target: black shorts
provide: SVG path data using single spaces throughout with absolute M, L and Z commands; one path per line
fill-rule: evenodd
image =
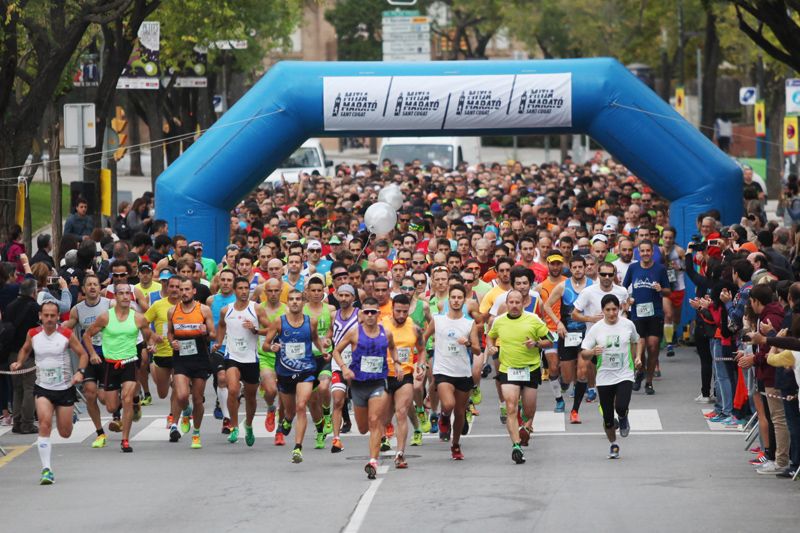
M 434 381 L 437 386 L 442 383 L 448 383 L 453 385 L 456 390 L 463 392 L 470 392 L 474 386 L 474 383 L 472 377 L 454 377 L 441 374 L 434 374 Z
M 201 379 L 206 380 L 212 373 L 211 366 L 207 358 L 203 356 L 195 357 L 189 356 L 175 358 L 173 364 L 173 374 L 178 375 L 184 375 L 192 379 Z
M 409 373 L 405 374 L 401 380 L 399 380 L 395 377 L 387 377 L 388 388 L 389 394 L 394 394 L 398 390 L 405 385 L 413 385 L 413 375 Z
M 635 327 L 637 332 L 641 338 L 652 337 L 658 337 L 660 340 L 663 336 L 663 331 L 664 321 L 663 317 L 653 317 L 642 318 L 634 320 Z
M 102 362 L 98 364 L 89 364 L 85 369 L 83 382 L 89 381 L 101 383 L 103 378 L 104 372 L 104 362 Z
M 315 372 L 304 372 L 287 376 L 277 375 L 277 386 L 280 393 L 287 394 L 295 394 L 296 390 L 297 384 L 306 382 L 311 383 L 314 388 L 318 382 L 316 379 Z
M 558 356 L 560 361 L 572 361 L 577 359 L 581 350 L 580 346 L 571 347 L 567 347 L 563 346 L 563 343 L 559 342 L 558 349 Z
M 225 370 L 225 363 L 224 354 L 220 351 L 214 351 L 209 354 L 209 362 L 211 369 L 214 374 Z
M 231 368 L 238 368 L 240 373 L 240 379 L 245 383 L 250 385 L 259 383 L 260 379 L 259 367 L 258 362 L 248 363 L 244 363 L 229 359 L 225 359 L 225 369 L 227 370 Z
M 529 388 L 538 389 L 538 387 L 541 383 L 541 368 L 537 368 L 536 370 L 530 372 L 530 379 L 527 381 L 509 381 L 507 373 L 502 372 L 498 372 L 497 379 L 501 384 L 516 385 L 522 388 Z
M 107 391 L 120 390 L 124 382 L 137 382 L 136 371 L 137 364 L 133 362 L 126 364 L 117 366 L 116 362 L 106 360 L 104 364 L 105 367 L 103 373 L 102 388 Z
M 56 407 L 70 407 L 74 405 L 77 400 L 76 388 L 72 386 L 64 390 L 52 390 L 44 388 L 38 385 L 34 385 L 34 397 L 37 398 L 42 397 L 47 399 Z
M 173 356 L 153 356 L 152 361 L 154 363 L 160 368 L 164 368 L 171 369 L 173 368 Z

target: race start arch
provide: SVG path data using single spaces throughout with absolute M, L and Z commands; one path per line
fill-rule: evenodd
M 671 203 L 671 222 L 678 230 L 678 242 L 686 242 L 695 231 L 696 216 L 712 207 L 720 210 L 724 224 L 738 222 L 742 209 L 742 173 L 734 162 L 615 59 L 589 59 L 518 61 L 453 61 L 414 63 L 353 62 L 279 62 L 235 105 L 157 179 L 155 199 L 157 216 L 168 221 L 171 232 L 204 241 L 210 257 L 221 258 L 229 238 L 230 210 L 308 138 L 323 136 L 396 136 L 511 135 L 587 133 L 630 170 Z

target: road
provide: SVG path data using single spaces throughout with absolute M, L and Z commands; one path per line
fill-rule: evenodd
M 552 413 L 553 399 L 548 387 L 542 388 L 534 433 L 524 466 L 510 461 L 510 443 L 497 415 L 497 397 L 490 380 L 484 380 L 482 410 L 462 444 L 466 458 L 462 463 L 449 460 L 449 445 L 429 435 L 421 448 L 408 448 L 409 470 L 395 471 L 389 452 L 382 459 L 377 481 L 368 481 L 363 471 L 367 453 L 366 437 L 352 434 L 343 436 L 345 451 L 337 455 L 313 447 L 313 434 L 306 435 L 303 464 L 290 463 L 291 446 L 276 447 L 263 426 L 263 402 L 255 422 L 257 441 L 251 449 L 241 440 L 233 446 L 219 433 L 220 423 L 211 416 L 204 417 L 202 450 L 189 450 L 188 434 L 177 444 L 169 444 L 165 425 L 166 401 L 157 399 L 133 429 L 133 454 L 121 454 L 118 434 L 111 434 L 107 449 L 90 449 L 94 429 L 84 414 L 69 443 L 55 444 L 52 459 L 57 484 L 47 487 L 38 486 L 39 456 L 30 446 L 36 437 L 0 434 L 0 444 L 16 456 L 0 460 L 0 498 L 6 505 L 2 531 L 83 531 L 87 528 L 114 531 L 253 531 L 276 527 L 284 531 L 443 531 L 665 531 L 795 531 L 800 483 L 754 474 L 740 431 L 713 427 L 702 416 L 701 406 L 694 403 L 699 372 L 696 354 L 689 348 L 680 348 L 676 357 L 662 362 L 664 378 L 655 382 L 656 396 L 633 393 L 630 437 L 620 441 L 622 458 L 615 461 L 605 459 L 608 448 L 596 404 L 582 405 L 583 425 L 568 425 L 564 415 Z M 208 407 L 213 409 L 213 391 L 208 387 Z

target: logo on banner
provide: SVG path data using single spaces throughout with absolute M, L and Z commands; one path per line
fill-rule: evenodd
M 365 117 L 367 113 L 376 111 L 378 107 L 378 101 L 375 99 L 371 99 L 369 93 L 365 91 L 350 91 L 343 93 L 338 93 L 334 101 L 332 112 L 332 117 Z
M 518 110 L 518 114 L 541 115 L 560 111 L 565 106 L 565 101 L 563 97 L 557 97 L 554 89 L 531 89 L 523 92 L 520 98 Z
M 426 116 L 431 112 L 438 110 L 440 103 L 438 99 L 432 98 L 431 91 L 410 91 L 404 94 L 402 92 L 397 96 L 393 115 L 396 117 L 419 117 Z
M 456 110 L 456 115 L 461 116 L 486 116 L 502 107 L 502 100 L 499 98 L 493 98 L 493 94 L 491 90 L 469 90 L 467 91 L 462 91 L 458 99 Z

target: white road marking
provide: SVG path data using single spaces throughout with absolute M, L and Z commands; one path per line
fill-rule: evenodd
M 363 523 L 370 506 L 384 478 L 382 477 L 370 482 L 370 487 L 364 492 L 350 517 L 348 523 L 343 530 L 343 533 L 357 533 Z M 384 465 L 378 467 L 377 473 L 380 477 L 388 472 L 390 466 Z
M 663 429 L 657 409 L 630 409 L 628 415 L 631 431 L 660 431 Z
M 57 428 L 53 426 L 53 430 L 51 433 L 51 444 L 67 444 L 80 443 L 91 435 L 95 435 L 95 428 L 93 423 L 90 419 L 86 421 L 79 421 L 73 425 L 73 430 L 71 436 L 66 439 L 62 438 L 58 433 Z
M 693 436 L 702 435 L 707 436 L 730 435 L 739 435 L 739 433 L 730 432 L 704 431 L 634 431 L 632 428 L 631 435 L 654 436 Z M 542 432 L 534 431 L 532 438 L 553 436 L 564 437 L 605 436 L 605 432 L 575 432 L 569 433 L 563 432 Z M 508 433 L 492 434 L 468 435 L 462 436 L 462 438 L 508 438 Z
M 13 426 L 0 426 L 0 436 L 1 436 L 10 431 L 11 431 L 12 427 Z
M 264 424 L 265 424 L 266 415 L 255 415 L 253 421 L 253 431 L 256 438 L 266 438 L 274 435 L 275 431 L 271 432 L 267 432 Z M 244 421 L 242 421 L 240 425 L 240 435 L 243 436 L 245 431 L 244 426 Z M 276 417 L 276 426 L 277 424 L 277 415 Z
M 151 422 L 143 429 L 131 437 L 130 441 L 158 441 L 169 442 L 169 432 L 166 428 L 165 416 L 160 416 Z
M 540 411 L 535 413 L 533 421 L 534 434 L 541 432 L 565 432 L 566 430 L 565 414 L 546 411 Z

